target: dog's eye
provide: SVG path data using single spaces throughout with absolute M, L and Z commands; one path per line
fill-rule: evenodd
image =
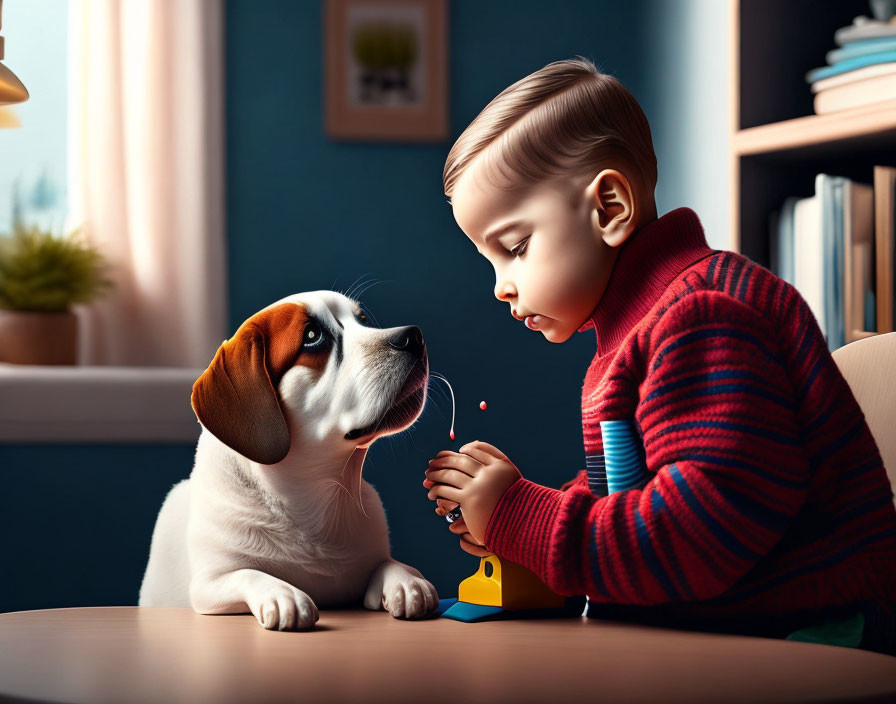
M 317 323 L 311 320 L 306 326 L 302 343 L 304 347 L 314 347 L 322 342 L 324 335 L 321 326 Z
M 369 320 L 365 313 L 361 312 L 357 317 L 358 322 L 362 325 L 366 325 L 368 324 Z

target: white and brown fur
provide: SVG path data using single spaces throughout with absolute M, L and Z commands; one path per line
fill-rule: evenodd
M 377 491 L 361 477 L 367 450 L 376 438 L 404 430 L 416 420 L 425 404 L 429 367 L 422 335 L 417 327 L 381 329 L 365 325 L 358 302 L 333 291 L 317 291 L 285 297 L 251 317 L 219 348 L 210 366 L 193 385 L 192 406 L 202 426 L 191 477 L 174 486 L 164 501 L 153 534 L 150 554 L 139 597 L 140 606 L 187 606 L 203 614 L 252 613 L 266 629 L 310 629 L 319 618 L 318 607 L 361 604 L 370 609 L 384 608 L 396 617 L 417 618 L 433 612 L 439 600 L 435 589 L 416 569 L 391 559 L 385 514 Z

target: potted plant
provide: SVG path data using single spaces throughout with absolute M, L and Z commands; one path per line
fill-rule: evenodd
M 23 364 L 75 364 L 77 360 L 77 319 L 70 306 L 77 303 L 86 303 L 109 293 L 115 285 L 107 276 L 107 263 L 102 254 L 85 240 L 80 229 L 65 237 L 60 237 L 34 226 L 16 224 L 11 235 L 0 236 L 0 361 Z

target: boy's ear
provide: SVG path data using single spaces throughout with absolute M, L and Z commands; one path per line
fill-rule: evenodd
M 591 204 L 591 222 L 595 231 L 610 247 L 617 247 L 626 241 L 634 230 L 637 219 L 634 191 L 625 175 L 615 169 L 605 169 L 598 174 L 587 187 L 586 196 Z

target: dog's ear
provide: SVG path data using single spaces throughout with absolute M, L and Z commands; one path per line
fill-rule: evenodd
M 290 433 L 277 389 L 280 380 L 295 360 L 301 348 L 307 316 L 304 306 L 287 303 L 260 312 L 242 324 L 234 336 L 222 344 L 208 368 L 193 385 L 191 404 L 200 423 L 227 446 L 251 460 L 266 465 L 274 464 L 285 458 L 290 446 Z

